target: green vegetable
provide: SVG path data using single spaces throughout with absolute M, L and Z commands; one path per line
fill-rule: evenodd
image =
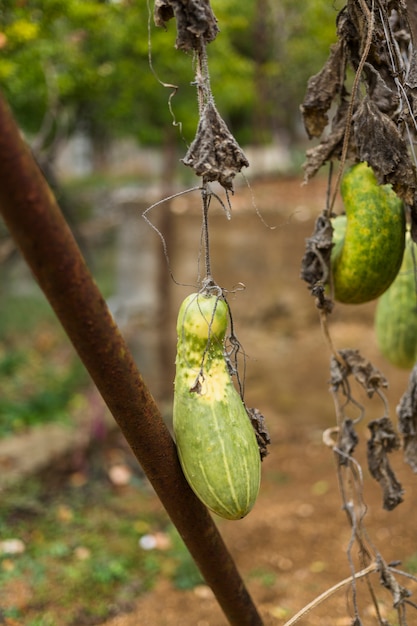
M 231 379 L 224 356 L 224 342 L 228 321 L 228 307 L 225 301 L 217 296 L 194 293 L 188 296 L 181 305 L 177 323 L 177 349 L 173 423 L 179 458 L 186 478 L 195 493 L 209 509 L 225 519 L 240 519 L 250 511 L 258 494 L 260 482 L 260 455 L 254 431 L 243 402 Z
M 398 273 L 403 256 L 405 235 L 405 216 L 403 204 L 390 185 L 378 185 L 373 170 L 365 163 L 359 163 L 351 168 L 342 179 L 341 192 L 346 212 L 345 233 L 343 238 L 343 223 L 340 217 L 334 220 L 335 236 L 331 260 L 334 291 L 334 296 L 339 302 L 357 304 L 372 300 L 380 296 L 390 285 Z
M 417 245 L 411 240 L 411 236 L 407 233 L 405 253 L 399 274 L 389 288 L 380 298 L 377 305 L 375 317 L 375 332 L 378 346 L 385 358 L 397 367 L 411 369 L 417 361 L 417 308 L 416 275 Z

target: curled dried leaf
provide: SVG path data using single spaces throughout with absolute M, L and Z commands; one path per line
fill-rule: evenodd
M 301 264 L 301 278 L 311 286 L 313 286 L 318 282 L 327 282 L 328 277 L 330 270 L 330 261 L 332 246 L 333 246 L 332 239 L 333 229 L 330 218 L 322 214 L 316 219 L 313 234 L 306 241 L 306 249 Z
M 318 308 L 325 310 L 330 313 L 333 306 L 331 299 L 326 296 L 324 285 L 327 283 L 330 270 L 331 251 L 333 246 L 332 239 L 333 229 L 330 218 L 322 214 L 316 220 L 312 236 L 306 240 L 306 249 L 301 264 L 301 278 L 308 283 L 312 294 L 316 297 Z
M 341 40 L 331 47 L 331 51 L 329 57 L 321 71 L 309 79 L 306 94 L 302 105 L 301 110 L 306 131 L 310 139 L 321 135 L 328 123 L 328 117 L 327 113 L 337 93 L 339 93 L 343 84 L 346 62 L 345 52 L 343 42 Z
M 342 150 L 343 138 L 345 134 L 348 110 L 348 103 L 343 99 L 339 106 L 337 111 L 332 121 L 330 133 L 316 146 L 306 151 L 306 160 L 303 165 L 304 173 L 304 181 L 306 182 L 315 175 L 322 166 L 333 158 L 339 158 Z
M 369 398 L 373 396 L 375 392 L 379 391 L 383 388 L 387 388 L 389 382 L 378 369 L 374 367 L 372 363 L 364 358 L 357 349 L 342 349 L 337 352 L 341 357 L 341 362 L 332 356 L 331 363 L 331 383 L 336 392 L 351 374 L 357 382 L 364 388 Z
M 377 561 L 378 571 L 380 575 L 380 584 L 391 592 L 393 600 L 393 607 L 397 608 L 403 604 L 405 599 L 412 595 L 409 590 L 398 583 L 392 572 L 387 566 L 387 565 L 380 555 L 377 555 Z
M 154 9 L 154 21 L 156 26 L 165 28 L 168 21 L 174 17 L 174 11 L 172 6 L 169 0 L 155 0 Z
M 417 473 L 417 364 L 411 372 L 407 388 L 400 400 L 399 404 L 397 407 L 398 425 L 399 431 L 403 439 L 403 443 L 404 459 L 406 463 L 410 465 L 414 473 Z
M 411 91 L 417 90 L 417 51 L 414 47 L 411 54 L 409 68 L 406 79 L 405 84 Z
M 233 180 L 236 174 L 249 165 L 247 158 L 218 112 L 211 98 L 201 113 L 196 135 L 182 162 L 187 166 L 191 167 L 197 175 L 202 177 L 204 183 L 215 181 L 219 182 L 226 190 L 233 191 Z
M 339 465 L 347 465 L 350 457 L 351 457 L 359 441 L 359 438 L 355 430 L 353 420 L 349 419 L 344 419 L 340 428 L 337 446 L 338 460 Z
M 328 160 L 337 159 L 369 162 L 377 175 L 378 181 L 382 184 L 390 183 L 395 191 L 412 209 L 412 236 L 417 240 L 417 203 L 415 199 L 417 188 L 417 172 L 412 158 L 417 126 L 417 53 L 411 44 L 413 40 L 409 16 L 415 13 L 413 4 L 398 0 L 380 3 L 362 2 L 347 0 L 346 6 L 339 13 L 337 19 L 337 42 L 321 71 L 310 79 L 302 109 L 306 130 L 309 137 L 321 137 L 320 143 L 306 154 L 305 181 L 311 178 Z M 348 64 L 355 73 L 352 92 L 348 98 L 347 69 Z M 334 117 L 328 125 L 327 120 L 333 106 L 335 110 Z
M 371 437 L 368 442 L 367 449 L 368 466 L 371 474 L 380 485 L 383 492 L 383 507 L 387 510 L 392 510 L 403 501 L 404 490 L 395 475 L 388 461 L 388 454 L 400 447 L 400 441 L 398 436 L 393 427 L 391 420 L 386 416 L 368 423 L 368 427 L 371 432 Z
M 269 434 L 263 414 L 256 408 L 247 408 L 247 412 L 255 432 L 256 437 L 260 453 L 261 459 L 262 461 L 268 453 L 267 447 L 271 442 Z
M 215 39 L 219 31 L 216 18 L 210 6 L 209 0 L 155 0 L 154 13 L 155 25 L 165 27 L 167 22 L 175 16 L 177 24 L 177 34 L 176 47 L 185 51 L 199 50 L 202 42 L 209 43 Z
M 397 109 L 400 103 L 398 92 L 390 87 L 379 72 L 369 63 L 365 63 L 364 70 L 367 76 L 368 90 L 368 96 L 382 113 L 391 114 Z
M 415 171 L 407 151 L 407 145 L 394 123 L 389 116 L 381 112 L 375 103 L 367 97 L 365 97 L 354 115 L 353 126 L 359 161 L 366 161 L 373 169 L 380 184 L 391 183 L 397 194 L 408 204 L 413 204 L 416 187 Z

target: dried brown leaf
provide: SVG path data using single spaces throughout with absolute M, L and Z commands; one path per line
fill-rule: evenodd
M 410 156 L 413 149 L 411 143 L 416 136 L 417 98 L 417 52 L 413 49 L 409 15 L 412 4 L 399 0 L 380 3 L 349 1 L 337 16 L 337 34 L 338 40 L 322 70 L 310 78 L 305 99 L 301 108 L 308 137 L 322 136 L 320 144 L 308 152 L 304 167 L 306 182 L 330 159 L 343 159 L 368 162 L 374 170 L 380 183 L 391 183 L 395 191 L 412 208 L 412 235 L 417 241 L 417 203 L 415 199 L 417 188 L 417 178 L 416 169 Z M 356 73 L 350 104 L 344 103 L 347 93 L 345 70 L 349 65 Z M 338 96 L 341 100 L 331 128 L 326 124 L 330 107 L 335 104 Z
M 399 431 L 403 439 L 403 443 L 404 459 L 406 463 L 410 465 L 414 473 L 417 473 L 417 364 L 411 372 L 407 388 L 400 400 L 399 404 L 397 407 L 398 425 Z
M 329 274 L 331 251 L 333 244 L 332 239 L 333 229 L 330 218 L 320 214 L 316 220 L 314 230 L 312 236 L 306 239 L 306 250 L 301 262 L 301 278 L 311 286 L 320 281 L 326 282 Z
M 390 117 L 380 111 L 375 103 L 365 96 L 355 113 L 354 118 L 353 128 L 358 157 L 360 161 L 366 161 L 373 169 L 380 184 L 391 183 L 397 194 L 408 204 L 413 204 L 416 187 L 415 171 L 407 151 L 407 144 L 400 134 L 396 126 Z
M 267 447 L 271 442 L 270 436 L 267 428 L 265 419 L 262 413 L 256 408 L 246 408 L 247 412 L 255 432 L 256 437 L 260 453 L 261 459 L 262 460 L 267 456 L 268 452 Z
M 321 135 L 328 123 L 328 117 L 327 113 L 335 97 L 340 91 L 343 83 L 346 63 L 344 46 L 342 41 L 339 41 L 331 47 L 331 51 L 328 59 L 320 72 L 309 79 L 306 93 L 303 104 L 301 106 L 301 110 L 306 131 L 310 139 Z
M 359 438 L 355 430 L 353 420 L 349 419 L 344 419 L 340 431 L 337 445 L 338 459 L 339 465 L 347 465 L 349 459 L 352 455 L 359 441 Z
M 154 9 L 154 21 L 156 26 L 165 28 L 168 21 L 174 17 L 174 11 L 172 6 L 169 0 L 155 0 Z
M 226 190 L 233 191 L 233 180 L 236 174 L 240 172 L 242 168 L 248 166 L 249 162 L 211 100 L 208 101 L 201 114 L 195 138 L 189 148 L 182 162 L 193 169 L 196 175 L 202 177 L 204 182 L 218 181 Z
M 332 238 L 333 228 L 330 219 L 321 213 L 316 221 L 314 230 L 312 236 L 306 240 L 306 249 L 301 264 L 301 278 L 309 285 L 311 292 L 317 299 L 317 304 L 318 308 L 323 309 L 330 313 L 333 306 L 332 300 L 326 295 L 324 287 L 328 280 L 330 269 L 331 250 L 333 245 Z
M 306 182 L 315 175 L 320 168 L 327 162 L 333 158 L 339 158 L 341 153 L 346 126 L 348 107 L 348 103 L 343 99 L 332 121 L 331 129 L 328 136 L 321 141 L 319 145 L 306 151 L 306 161 L 303 165 L 304 173 L 304 181 Z
M 387 387 L 388 383 L 382 373 L 360 354 L 359 350 L 353 349 L 343 349 L 338 351 L 339 354 L 342 358 L 342 363 L 337 361 L 333 356 L 331 366 L 331 382 L 335 390 L 351 375 L 365 390 L 370 399 L 375 392 Z
M 154 20 L 156 25 L 166 27 L 166 22 L 175 16 L 177 24 L 177 34 L 176 47 L 185 51 L 199 50 L 201 47 L 201 43 L 209 43 L 215 39 L 219 31 L 216 18 L 211 8 L 209 0 L 155 0 L 154 13 Z
M 382 113 L 391 114 L 398 108 L 400 100 L 397 89 L 394 91 L 387 83 L 379 72 L 369 63 L 365 63 L 364 70 L 367 78 L 368 96 Z
M 380 577 L 380 584 L 391 592 L 393 600 L 393 607 L 397 608 L 404 603 L 404 599 L 409 598 L 412 594 L 408 589 L 399 584 L 385 562 L 383 560 L 379 554 L 377 558 L 378 570 Z
M 371 437 L 368 442 L 367 449 L 368 465 L 370 473 L 381 486 L 383 493 L 383 507 L 387 510 L 392 510 L 403 501 L 404 490 L 395 475 L 388 461 L 388 454 L 400 447 L 400 443 L 399 438 L 393 427 L 391 420 L 386 416 L 368 423 L 368 427 L 371 432 Z
M 405 83 L 406 86 L 411 90 L 417 90 L 417 50 L 414 48 L 411 55 L 409 69 Z

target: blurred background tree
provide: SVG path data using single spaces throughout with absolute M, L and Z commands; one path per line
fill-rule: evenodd
M 197 121 L 197 104 L 194 108 L 193 59 L 175 49 L 175 23 L 169 23 L 167 32 L 156 28 L 144 0 L 3 0 L 0 7 L 0 87 L 5 94 L 23 130 L 37 138 L 37 147 L 50 149 L 80 130 L 91 139 L 99 156 L 111 139 L 129 136 L 146 145 L 161 145 L 173 124 L 166 106 L 171 91 L 158 84 L 149 64 L 149 52 L 156 73 L 162 82 L 178 85 L 179 89 L 172 102 L 175 117 L 182 126 L 183 139 L 192 141 Z M 299 110 L 308 77 L 320 67 L 335 36 L 336 4 L 329 0 L 320 0 L 310 3 L 297 0 L 212 0 L 213 9 L 219 21 L 220 31 L 215 43 L 208 48 L 213 90 L 218 107 L 241 143 L 267 143 L 279 136 L 285 136 L 292 142 L 299 134 Z M 149 0 L 150 12 L 154 4 Z

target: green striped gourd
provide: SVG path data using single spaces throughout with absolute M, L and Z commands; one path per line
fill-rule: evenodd
M 342 216 L 334 219 L 335 236 L 331 259 L 334 294 L 336 300 L 343 303 L 359 304 L 375 299 L 381 295 L 390 285 L 399 271 L 403 255 L 405 234 L 405 216 L 403 204 L 390 185 L 378 185 L 373 170 L 364 162 L 355 165 L 344 175 L 341 185 L 341 193 L 346 213 L 345 222 Z
M 255 433 L 242 400 L 231 379 L 224 356 L 224 343 L 228 320 L 228 306 L 224 300 L 213 294 L 201 294 L 193 293 L 186 298 L 180 307 L 177 324 L 177 347 L 173 418 L 174 431 L 180 462 L 186 478 L 194 492 L 209 509 L 224 518 L 233 520 L 243 518 L 254 505 L 260 487 L 260 455 Z
M 387 290 L 379 299 L 376 310 L 375 319 L 375 330 L 378 347 L 387 360 L 399 368 L 411 369 L 417 361 L 417 308 L 416 275 L 415 263 L 417 259 L 417 245 L 411 240 L 411 236 L 407 233 L 405 253 L 400 270 L 395 280 Z

